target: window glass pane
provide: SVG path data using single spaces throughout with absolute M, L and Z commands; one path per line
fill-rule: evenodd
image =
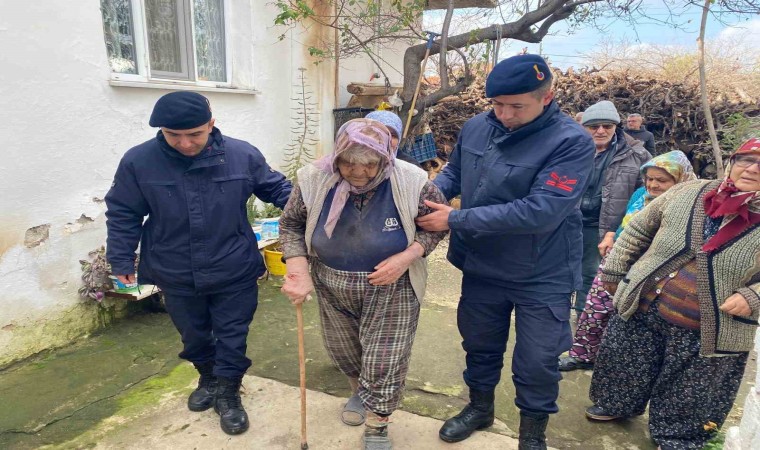
M 198 80 L 227 82 L 226 75 L 223 0 L 194 0 L 194 15 L 196 55 Z
M 179 27 L 180 28 L 177 4 L 177 0 L 147 0 L 145 2 L 150 63 L 153 71 L 171 72 L 178 73 L 183 72 L 180 44 Z
M 100 0 L 103 19 L 104 33 L 110 67 L 114 73 L 137 74 L 136 56 L 131 8 L 131 0 Z

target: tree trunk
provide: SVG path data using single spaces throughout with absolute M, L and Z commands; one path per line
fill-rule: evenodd
M 449 0 L 447 9 L 441 33 L 440 44 L 443 49 L 439 55 L 439 70 L 440 84 L 441 88 L 445 88 L 449 87 L 447 55 L 448 43 L 448 35 L 454 8 L 454 4 L 453 0 Z M 424 66 L 422 70 L 424 71 Z
M 705 45 L 704 41 L 706 26 L 711 0 L 705 0 L 701 20 L 700 30 L 698 40 L 698 62 L 700 82 L 701 100 L 711 142 L 714 156 L 717 174 L 718 178 L 722 177 L 724 170 L 723 166 L 722 153 L 719 145 L 708 98 L 707 87 L 705 61 Z

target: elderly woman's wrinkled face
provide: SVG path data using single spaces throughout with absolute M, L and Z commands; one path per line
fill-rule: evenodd
M 735 187 L 741 191 L 760 191 L 760 154 L 755 153 L 751 154 L 746 154 L 736 155 L 733 159 L 729 176 L 734 181 Z
M 338 156 L 336 160 L 336 164 L 342 178 L 348 181 L 351 186 L 358 187 L 364 187 L 377 176 L 381 168 L 381 159 L 379 155 L 370 149 L 362 147 L 355 147 L 347 150 Z
M 656 167 L 647 168 L 644 176 L 645 186 L 647 191 L 651 196 L 656 198 L 676 184 L 676 180 L 664 169 Z

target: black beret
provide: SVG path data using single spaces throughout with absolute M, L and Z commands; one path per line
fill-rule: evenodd
M 195 128 L 211 121 L 212 115 L 209 102 L 207 98 L 197 93 L 188 91 L 179 91 L 167 94 L 161 97 L 156 103 L 150 118 L 149 125 L 152 127 L 163 127 L 176 130 L 182 130 Z
M 516 95 L 531 92 L 537 89 L 545 82 L 551 80 L 552 74 L 546 61 L 539 55 L 524 54 L 508 58 L 496 64 L 486 80 L 486 97 L 491 98 L 502 95 Z

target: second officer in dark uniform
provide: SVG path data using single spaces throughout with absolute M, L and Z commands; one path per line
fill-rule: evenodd
M 475 117 L 464 124 L 448 164 L 434 181 L 448 199 L 461 195 L 461 210 L 453 210 L 445 205 L 430 204 L 436 211 L 417 220 L 418 225 L 427 231 L 452 230 L 448 260 L 463 272 L 462 293 L 458 309 L 458 325 L 466 355 L 464 379 L 470 390 L 470 402 L 461 413 L 445 422 L 438 435 L 443 441 L 454 442 L 466 439 L 473 431 L 491 426 L 494 420 L 494 391 L 500 379 L 512 311 L 516 319 L 516 341 L 512 365 L 513 380 L 516 390 L 515 402 L 520 411 L 520 450 L 546 449 L 545 432 L 549 414 L 556 412 L 560 376 L 557 357 L 572 345 L 569 321 L 572 292 L 580 286 L 580 264 L 582 252 L 581 216 L 578 206 L 593 164 L 594 144 L 588 133 L 571 118 L 561 112 L 553 97 L 550 68 L 539 55 L 519 55 L 499 62 L 487 78 L 485 95 L 491 99 L 493 109 Z
M 105 199 L 107 206 L 107 258 L 112 267 L 112 273 L 124 282 L 135 282 L 135 250 L 140 242 L 139 283 L 156 285 L 165 293 L 166 308 L 181 336 L 184 347 L 179 356 L 193 363 L 201 375 L 198 387 L 188 398 L 188 408 L 194 411 L 202 411 L 213 407 L 220 416 L 221 427 L 228 435 L 246 432 L 250 425 L 239 394 L 242 378 L 252 362 L 246 356 L 246 337 L 257 306 L 257 279 L 265 271 L 255 237 L 246 215 L 246 202 L 252 194 L 281 208 L 286 204 L 292 185 L 282 174 L 271 169 L 258 149 L 246 142 L 225 136 L 215 127 L 209 103 L 204 96 L 191 92 L 174 92 L 161 97 L 156 104 L 150 119 L 150 126 L 161 128 L 156 137 L 127 151 L 117 169 L 112 186 Z

